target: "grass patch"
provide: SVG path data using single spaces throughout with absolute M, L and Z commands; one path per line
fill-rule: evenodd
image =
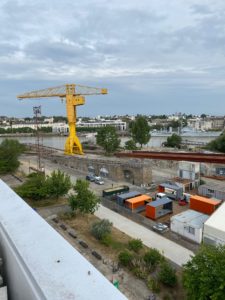
M 60 198 L 56 199 L 52 198 L 52 199 L 35 200 L 28 199 L 24 199 L 27 203 L 28 204 L 32 207 L 38 208 L 51 206 L 55 206 L 68 204 L 68 200 L 64 198 Z

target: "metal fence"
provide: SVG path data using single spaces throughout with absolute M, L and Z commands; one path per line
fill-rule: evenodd
M 106 207 L 133 221 L 142 225 L 149 229 L 151 229 L 155 222 L 136 212 L 132 212 L 131 210 L 119 205 L 115 202 L 106 198 L 102 198 L 102 200 L 101 204 Z

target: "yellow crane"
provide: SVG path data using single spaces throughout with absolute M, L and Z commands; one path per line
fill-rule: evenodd
M 70 155 L 73 154 L 78 154 L 82 155 L 83 153 L 82 146 L 77 136 L 76 131 L 76 106 L 85 104 L 85 96 L 90 95 L 94 95 L 107 94 L 107 89 L 103 89 L 90 87 L 74 84 L 67 84 L 61 86 L 34 91 L 22 94 L 17 96 L 18 99 L 25 99 L 42 98 L 55 97 L 59 97 L 63 100 L 66 99 L 66 105 L 67 115 L 69 127 L 69 136 L 66 141 L 65 146 L 65 153 Z

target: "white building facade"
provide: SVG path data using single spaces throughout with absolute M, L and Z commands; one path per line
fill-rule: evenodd
M 172 231 L 199 244 L 202 242 L 203 230 L 203 226 L 204 222 L 210 217 L 207 215 L 193 210 L 189 210 L 173 216 L 171 219 L 170 227 Z
M 204 226 L 203 239 L 204 243 L 213 245 L 217 245 L 222 244 L 220 245 L 225 245 L 225 203 L 223 203 L 223 204 L 219 206 L 217 210 L 213 213 L 205 223 Z

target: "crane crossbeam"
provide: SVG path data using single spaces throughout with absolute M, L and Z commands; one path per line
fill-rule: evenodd
M 107 89 L 96 88 L 85 86 L 74 84 L 67 84 L 61 86 L 34 91 L 22 94 L 17 96 L 18 99 L 35 98 L 59 97 L 63 98 L 67 95 L 92 95 L 107 94 Z

